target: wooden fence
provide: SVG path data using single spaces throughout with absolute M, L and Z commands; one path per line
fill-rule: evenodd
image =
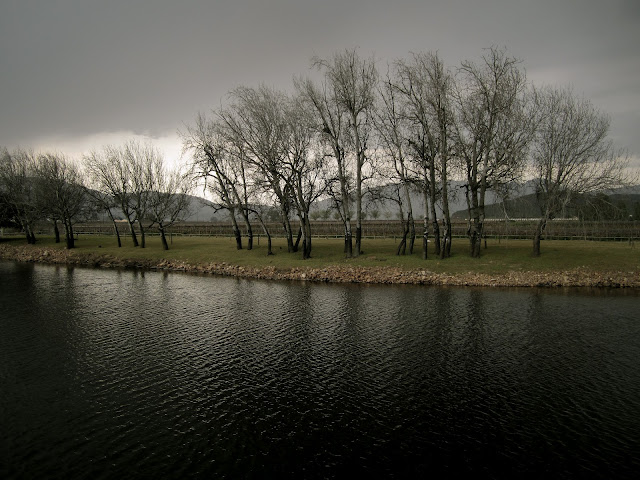
M 623 241 L 640 239 L 640 221 L 604 221 L 553 220 L 548 223 L 545 233 L 545 239 L 563 239 L 602 240 Z M 485 238 L 533 238 L 536 220 L 486 220 L 485 225 Z M 201 222 L 197 223 L 179 223 L 166 230 L 168 234 L 194 236 L 233 236 L 231 223 L 223 222 L 210 223 Z M 363 238 L 394 238 L 402 235 L 402 226 L 399 220 L 374 221 L 368 220 L 363 222 Z M 312 226 L 313 237 L 340 238 L 344 235 L 342 222 L 333 221 L 313 221 Z M 111 235 L 115 233 L 113 223 L 104 222 L 77 224 L 74 231 L 78 234 L 92 234 Z M 453 222 L 453 237 L 467 237 L 467 222 Z M 267 225 L 272 236 L 281 237 L 284 231 L 280 223 L 271 223 Z M 123 237 L 129 234 L 129 227 L 125 222 L 118 222 L 118 230 Z M 255 236 L 263 235 L 261 227 L 257 223 L 251 227 Z M 416 234 L 421 237 L 423 227 L 422 223 L 416 223 Z M 239 224 L 242 235 L 246 236 L 246 226 Z M 148 229 L 149 234 L 157 233 L 155 229 Z M 355 221 L 353 225 L 355 235 Z

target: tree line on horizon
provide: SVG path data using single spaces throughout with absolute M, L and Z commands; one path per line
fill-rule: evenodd
M 85 155 L 78 166 L 61 155 L 3 150 L 0 165 L 0 193 L 30 242 L 35 241 L 31 227 L 37 217 L 64 224 L 69 249 L 73 246 L 72 225 L 82 214 L 70 206 L 77 198 L 90 196 L 93 205 L 106 212 L 114 222 L 113 209 L 118 207 L 129 224 L 133 243 L 144 247 L 145 229 L 157 227 L 166 249 L 165 229 L 180 219 L 186 207 L 186 196 L 196 184 L 202 185 L 229 214 L 238 249 L 243 248 L 239 223 L 244 222 L 249 250 L 253 247 L 253 222 L 257 221 L 268 239 L 268 254 L 272 254 L 271 235 L 265 217 L 267 206 L 278 210 L 289 253 L 297 251 L 301 242 L 302 258 L 311 257 L 311 206 L 321 198 L 328 198 L 343 227 L 345 256 L 358 256 L 362 251 L 363 198 L 383 195 L 397 206 L 404 235 L 396 253 L 413 253 L 418 215 L 422 217 L 422 258 L 426 260 L 428 242 L 432 241 L 435 256 L 450 257 L 452 238 L 450 203 L 452 179 L 458 180 L 466 202 L 470 256 L 480 257 L 484 226 L 486 193 L 492 191 L 507 199 L 513 184 L 525 177 L 533 179 L 540 213 L 533 240 L 533 254 L 540 255 L 540 242 L 548 221 L 562 214 L 575 197 L 584 198 L 635 182 L 629 168 L 629 157 L 609 140 L 610 118 L 567 87 L 529 85 L 521 61 L 509 55 L 505 49 L 489 47 L 479 61 L 464 61 L 456 68 L 447 68 L 437 52 L 416 53 L 389 64 L 385 75 L 380 74 L 373 57 L 362 58 L 356 49 L 340 51 L 328 58 L 313 58 L 310 63 L 318 70 L 319 80 L 295 76 L 291 93 L 262 85 L 255 87 L 239 86 L 229 92 L 228 101 L 209 113 L 199 113 L 181 134 L 184 150 L 190 157 L 183 170 L 169 170 L 155 147 L 131 141 L 121 147 L 109 146 Z M 411 191 L 420 191 L 425 209 L 418 214 L 411 199 Z M 133 224 L 139 225 L 140 244 Z M 372 188 L 385 184 L 392 188 Z

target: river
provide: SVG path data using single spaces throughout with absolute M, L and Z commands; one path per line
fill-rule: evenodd
M 632 478 L 640 469 L 640 297 L 639 291 L 445 288 L 408 286 L 330 285 L 299 282 L 272 282 L 172 273 L 107 270 L 0 262 L 0 478 L 333 478 L 355 473 L 362 477 L 411 478 L 460 474 L 475 477 Z

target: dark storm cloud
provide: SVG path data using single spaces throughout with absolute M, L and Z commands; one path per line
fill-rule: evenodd
M 640 144 L 633 134 L 640 111 L 640 56 L 637 49 L 640 27 L 639 2 L 628 0 L 608 2 L 586 1 L 422 1 L 227 1 L 93 0 L 4 1 L 0 15 L 0 106 L 0 145 L 28 144 L 38 137 L 79 137 L 103 132 L 126 131 L 156 135 L 171 134 L 198 111 L 217 106 L 231 88 L 241 84 L 267 83 L 289 89 L 292 75 L 307 74 L 311 55 L 326 56 L 339 49 L 358 46 L 364 54 L 374 53 L 382 65 L 411 51 L 437 50 L 452 67 L 465 58 L 478 58 L 484 46 L 503 45 L 522 60 L 534 82 L 569 83 L 611 114 L 619 142 L 640 153 Z

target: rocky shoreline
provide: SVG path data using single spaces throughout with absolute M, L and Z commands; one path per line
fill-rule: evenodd
M 289 268 L 240 266 L 223 263 L 192 264 L 186 262 L 163 260 L 158 262 L 138 259 L 121 259 L 108 255 L 100 255 L 74 250 L 64 250 L 25 245 L 21 246 L 0 244 L 0 259 L 53 264 L 61 264 L 107 268 L 131 268 L 149 270 L 177 271 L 272 280 L 290 280 L 341 283 L 396 284 L 435 285 L 446 286 L 515 287 L 596 287 L 619 288 L 640 288 L 640 271 L 622 272 L 618 271 L 596 272 L 586 269 L 552 272 L 527 272 L 515 271 L 494 275 L 482 274 L 471 272 L 456 275 L 436 273 L 421 269 L 405 270 L 395 267 L 327 266 L 321 268 L 301 267 Z

